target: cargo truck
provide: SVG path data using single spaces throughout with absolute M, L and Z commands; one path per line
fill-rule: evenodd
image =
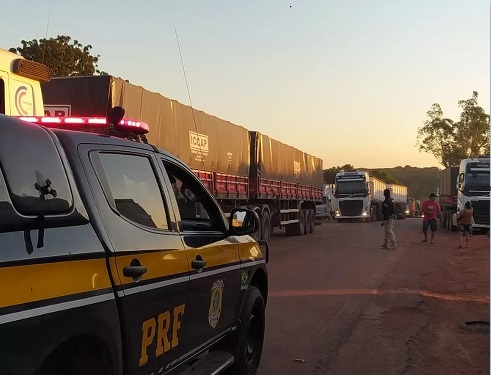
M 405 219 L 409 215 L 408 200 L 408 190 L 407 186 L 395 184 L 387 184 L 387 188 L 391 190 L 391 196 L 394 201 L 394 205 L 395 213 L 398 219 Z
M 234 207 L 247 207 L 257 212 L 261 221 L 260 230 L 256 233 L 257 239 L 268 239 L 274 228 L 285 228 L 287 235 L 307 235 L 315 230 L 315 205 L 322 203 L 323 190 L 323 179 L 322 160 L 256 131 L 252 131 L 192 108 L 130 83 L 120 78 L 109 76 L 54 78 L 42 86 L 46 114 L 52 116 L 105 116 L 109 108 L 119 105 L 126 109 L 126 117 L 138 119 L 150 125 L 148 142 L 169 152 L 185 162 L 203 182 L 218 201 L 227 216 Z
M 442 211 L 443 219 L 442 226 L 449 230 L 456 230 L 457 226 L 456 213 L 462 209 L 467 201 L 471 202 L 474 212 L 474 220 L 473 229 L 478 229 L 482 231 L 489 231 L 490 225 L 490 159 L 488 154 L 474 158 L 462 159 L 459 166 L 454 166 L 448 167 L 440 171 L 439 176 L 439 201 Z
M 336 198 L 334 196 L 335 184 L 325 184 L 323 188 L 323 195 L 321 204 L 316 204 L 316 211 L 315 218 L 316 216 L 316 221 L 320 221 L 324 219 L 328 219 L 330 220 L 334 218 L 335 214 L 333 208 L 334 207 L 338 206 L 336 202 Z
M 335 208 L 335 216 L 338 222 L 349 219 L 361 220 L 365 222 L 375 221 L 381 219 L 381 202 L 384 200 L 383 191 L 387 186 L 384 182 L 370 175 L 365 171 L 352 170 L 346 171 L 342 170 L 336 174 L 335 181 L 335 196 L 338 205 Z

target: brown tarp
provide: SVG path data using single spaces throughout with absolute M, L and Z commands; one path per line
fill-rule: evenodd
M 105 117 L 109 106 L 111 76 L 93 76 L 89 77 L 52 78 L 50 81 L 42 85 L 43 100 L 45 105 L 57 106 L 60 105 L 71 105 L 71 116 L 84 116 Z
M 439 176 L 439 194 L 445 196 L 457 196 L 457 186 L 456 188 L 457 176 L 459 171 L 459 167 L 453 166 L 452 167 L 448 167 L 440 171 Z
M 305 185 L 319 186 L 322 187 L 323 181 L 322 160 L 301 151 L 293 147 L 278 141 L 264 134 L 257 132 L 253 132 L 258 135 L 257 148 L 255 151 L 259 165 L 260 177 L 268 179 L 299 183 Z
M 151 129 L 148 135 L 149 142 L 175 155 L 193 169 L 222 173 L 247 177 L 249 173 L 249 157 L 248 130 L 182 104 L 115 77 L 107 76 L 96 76 L 92 77 L 75 77 L 54 79 L 42 87 L 46 105 L 71 105 L 71 116 L 105 116 L 108 108 L 118 105 L 124 108 L 126 118 L 138 119 L 147 123 Z
M 42 86 L 44 100 L 46 105 L 71 105 L 71 116 L 105 116 L 108 109 L 117 105 L 125 108 L 125 118 L 138 119 L 147 123 L 151 129 L 148 135 L 149 142 L 175 155 L 193 169 L 216 172 L 247 177 L 249 173 L 250 154 L 249 147 L 249 130 L 200 111 L 163 96 L 127 82 L 120 78 L 109 76 L 82 77 L 55 78 Z M 322 160 L 264 135 L 260 135 L 260 145 L 261 177 L 316 186 L 323 186 Z

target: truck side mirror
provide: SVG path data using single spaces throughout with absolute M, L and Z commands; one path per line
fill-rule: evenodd
M 456 186 L 458 190 L 462 190 L 463 189 L 464 181 L 464 175 L 465 174 L 461 173 L 458 175 L 457 182 Z

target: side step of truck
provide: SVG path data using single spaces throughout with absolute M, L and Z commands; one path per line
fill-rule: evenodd
M 187 367 L 182 373 L 182 375 L 216 375 L 221 374 L 228 368 L 232 365 L 234 361 L 234 357 L 230 354 L 226 352 L 222 351 L 211 351 L 200 359 Z

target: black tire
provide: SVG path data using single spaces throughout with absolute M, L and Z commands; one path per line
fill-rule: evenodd
M 261 239 L 264 240 L 268 240 L 271 236 L 271 219 L 268 211 L 264 210 L 262 215 L 261 226 Z
M 298 213 L 298 222 L 286 225 L 285 227 L 286 235 L 289 236 L 301 236 L 304 234 L 305 222 L 305 217 L 304 212 L 301 208 Z
M 453 225 L 453 219 L 452 221 L 453 216 L 453 212 L 450 212 L 449 216 L 450 228 L 451 231 L 457 231 L 457 226 Z
M 300 209 L 298 213 L 298 219 L 299 221 L 297 223 L 293 224 L 293 229 L 294 227 L 293 234 L 295 236 L 301 236 L 304 234 L 305 228 L 305 214 L 304 210 Z
M 303 209 L 302 212 L 303 210 L 305 220 L 304 223 L 304 228 L 303 233 L 304 235 L 308 235 L 309 234 L 309 230 L 311 223 L 312 218 L 311 218 L 310 214 L 310 210 Z
M 262 219 L 261 215 L 257 214 L 259 215 L 259 226 L 256 232 L 252 234 L 252 236 L 256 242 L 260 240 L 262 237 Z
M 236 343 L 233 348 L 237 350 L 234 354 L 234 364 L 227 373 L 237 375 L 251 375 L 256 374 L 260 363 L 263 348 L 265 327 L 265 305 L 263 297 L 261 293 L 257 287 L 250 285 L 247 291 L 243 308 L 241 313 L 240 322 L 237 330 Z
M 310 235 L 311 234 L 315 232 L 315 225 L 316 227 L 315 218 L 315 211 L 311 209 L 308 211 L 310 212 L 311 220 L 309 231 Z

